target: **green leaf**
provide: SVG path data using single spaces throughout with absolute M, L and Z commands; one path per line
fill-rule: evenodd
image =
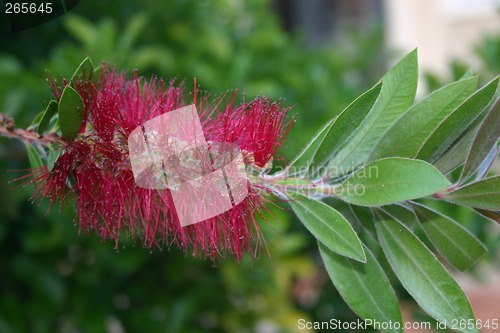
M 474 73 L 470 70 L 466 71 L 460 78 L 460 80 L 467 79 L 474 77 Z
M 477 170 L 475 180 L 480 180 L 486 177 L 489 171 L 493 165 L 499 155 L 500 151 L 500 147 L 496 146 L 494 146 Z
M 60 145 L 58 144 L 51 144 L 53 145 L 48 145 L 49 151 L 47 159 L 47 167 L 50 172 L 53 168 L 55 163 L 62 153 L 62 149 L 60 149 Z
M 45 112 L 46 111 L 41 111 L 41 112 L 37 114 L 28 128 L 29 129 L 37 128 L 39 126 L 40 122 L 42 119 Z
M 332 165 L 345 172 L 352 170 L 352 168 L 365 162 L 374 146 L 382 135 L 413 103 L 416 93 L 418 74 L 417 51 L 415 50 L 410 53 L 388 72 L 382 79 L 383 84 L 379 97 L 372 109 L 363 122 L 352 136 L 349 141 L 336 155 L 332 161 Z
M 339 115 L 330 121 L 322 128 L 293 162 L 289 166 L 285 174 L 290 175 L 301 176 L 306 174 L 312 165 L 312 174 L 320 174 L 322 168 L 348 139 L 363 120 L 374 104 L 381 90 L 382 83 L 380 83 L 359 97 L 352 103 Z
M 410 230 L 414 230 L 419 224 L 418 218 L 415 213 L 411 207 L 404 206 L 400 204 L 395 204 L 393 205 L 387 205 L 380 208 L 381 211 L 407 226 Z
M 406 112 L 384 133 L 371 153 L 369 160 L 374 160 L 386 157 L 394 156 L 407 157 L 414 157 L 431 134 L 448 115 L 474 92 L 477 82 L 477 77 L 455 82 L 454 82 L 434 92 L 413 106 Z
M 427 248 L 407 227 L 383 214 L 381 221 L 376 224 L 379 239 L 385 254 L 393 270 L 407 291 L 427 313 L 440 322 L 446 322 L 447 326 L 451 328 L 452 323 L 456 321 L 460 322 L 474 319 L 473 312 L 466 296 L 459 286 L 431 252 Z M 459 327 L 452 327 L 461 332 L 479 332 L 476 328 L 470 328 L 460 329 Z
M 433 164 L 434 166 L 444 174 L 448 174 L 464 163 L 465 159 L 467 158 L 468 152 L 476 134 L 480 124 L 475 122 L 464 133 L 447 149 L 445 153 L 440 156 Z
M 93 82 L 96 83 L 98 82 L 101 76 L 102 70 L 101 66 L 98 66 L 98 67 L 94 69 L 93 78 Z
M 497 143 L 500 137 L 500 99 L 497 100 L 484 119 L 475 137 L 471 147 L 461 175 L 461 181 L 466 181 L 477 169 L 480 166 L 491 150 Z
M 399 323 L 399 329 L 394 328 L 385 332 L 403 332 L 403 328 L 402 319 L 397 298 L 391 286 L 387 277 L 376 259 L 366 246 L 365 251 L 367 258 L 367 262 L 363 263 L 357 262 L 343 256 L 338 255 L 319 242 L 320 253 L 331 280 L 343 298 L 353 311 L 363 318 L 385 323 L 392 322 L 392 327 L 398 327 L 397 323 Z
M 59 123 L 62 134 L 64 138 L 71 141 L 71 140 L 75 139 L 82 125 L 83 121 L 83 115 L 84 105 L 82 99 L 76 90 L 71 87 L 72 86 L 67 85 L 64 89 L 62 94 L 60 100 L 58 108 L 59 118 Z
M 288 195 L 290 199 L 289 203 L 295 213 L 299 218 L 307 229 L 321 242 L 334 251 L 342 255 L 356 260 L 366 262 L 366 257 L 360 240 L 351 226 L 342 215 L 333 208 L 320 201 L 315 200 L 298 193 L 289 192 Z
M 438 157 L 442 155 L 446 150 L 470 125 L 484 110 L 493 97 L 498 86 L 499 78 L 496 78 L 474 94 L 466 101 L 455 110 L 445 119 L 438 126 L 420 149 L 416 158 L 432 162 L 436 161 Z
M 30 144 L 26 144 L 27 151 L 30 164 L 31 168 L 34 169 L 42 167 L 44 165 L 40 156 L 40 154 L 36 146 Z
M 483 244 L 473 235 L 462 226 L 452 219 L 440 213 L 420 204 L 414 203 L 413 207 L 417 214 L 422 224 L 424 231 L 434 246 L 442 255 L 447 261 L 461 271 L 465 271 L 471 267 L 487 250 Z
M 376 233 L 375 229 L 374 218 L 373 212 L 369 208 L 358 206 L 351 205 L 344 201 L 336 198 L 328 198 L 327 204 L 329 204 L 342 214 L 351 224 L 356 230 L 360 230 L 361 228 L 368 232 L 372 236 L 374 237 Z
M 474 209 L 477 213 L 490 220 L 499 224 L 500 224 L 500 212 L 498 211 L 491 211 L 482 209 L 474 208 Z
M 86 57 L 80 64 L 73 74 L 71 79 L 69 85 L 71 85 L 76 82 L 74 81 L 82 77 L 88 77 L 88 76 L 93 74 L 94 70 L 94 66 L 90 58 Z
M 469 184 L 458 189 L 443 196 L 443 199 L 452 202 L 471 207 L 489 210 L 500 210 L 500 176 L 494 176 Z
M 312 166 L 320 168 L 329 162 L 335 153 L 347 142 L 349 142 L 352 135 L 362 122 L 373 106 L 378 97 L 382 87 L 382 83 L 379 83 L 359 97 L 353 102 L 334 120 L 333 124 L 329 129 L 327 134 L 322 142 L 313 158 Z
M 299 154 L 290 164 L 285 171 L 284 175 L 291 176 L 304 176 L 307 172 L 319 147 L 325 139 L 335 120 L 335 118 L 326 124 L 315 136 Z
M 366 206 L 374 206 L 385 205 L 418 198 L 433 194 L 445 188 L 451 184 L 436 168 L 424 161 L 404 158 L 388 158 L 373 162 L 363 167 L 355 173 L 335 191 L 341 199 L 354 204 Z
M 37 129 L 37 133 L 40 134 L 44 133 L 49 126 L 51 118 L 57 113 L 58 108 L 58 104 L 55 100 L 51 100 L 47 106 L 47 107 L 39 124 Z

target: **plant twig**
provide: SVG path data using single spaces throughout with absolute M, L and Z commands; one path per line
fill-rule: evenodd
M 36 143 L 43 145 L 57 143 L 66 144 L 65 140 L 60 137 L 55 133 L 50 133 L 43 135 L 38 134 L 32 130 L 18 129 L 15 128 L 15 124 L 13 119 L 7 115 L 0 113 L 0 136 L 21 140 L 29 144 Z

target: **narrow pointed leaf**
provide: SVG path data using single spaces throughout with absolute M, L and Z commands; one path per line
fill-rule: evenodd
M 45 110 L 37 114 L 28 128 L 29 129 L 37 128 L 39 125 L 42 119 L 45 112 Z
M 396 204 L 392 205 L 387 205 L 380 208 L 381 211 L 390 216 L 394 219 L 407 226 L 410 230 L 414 230 L 417 225 L 419 225 L 418 217 L 417 216 L 411 207 L 405 207 L 401 205 Z
M 448 174 L 464 163 L 467 157 L 470 147 L 479 128 L 480 123 L 474 123 L 467 129 L 465 133 L 460 137 L 447 149 L 445 153 L 440 156 L 433 164 L 434 166 L 444 174 Z
M 83 113 L 84 105 L 82 99 L 76 90 L 74 90 L 71 86 L 67 85 L 64 89 L 60 99 L 58 107 L 59 119 L 59 123 L 62 134 L 63 137 L 68 140 L 73 140 L 77 135 L 82 125 L 83 119 Z
M 481 209 L 492 210 L 500 210 L 500 176 L 494 176 L 469 184 L 458 189 L 443 196 L 445 200 L 463 205 Z
M 486 157 L 483 162 L 478 168 L 475 179 L 476 181 L 485 178 L 488 172 L 497 158 L 499 154 L 500 150 L 500 147 L 496 146 L 494 146 L 490 152 Z
M 336 191 L 341 199 L 354 204 L 366 206 L 374 206 L 385 205 L 427 196 L 435 193 L 445 188 L 451 184 L 435 167 L 423 161 L 404 158 L 388 158 L 373 162 L 365 166 L 352 175 L 349 179 L 339 187 Z
M 461 321 L 475 320 L 469 301 L 459 286 L 424 244 L 402 224 L 385 215 L 377 224 L 377 231 L 380 242 L 386 256 L 393 270 L 407 291 L 427 313 L 440 322 L 445 322 L 451 328 L 452 322 Z M 460 332 L 469 333 L 480 332 L 476 329 L 467 327 L 463 329 L 459 327 L 452 327 Z
M 56 144 L 55 144 L 47 146 L 49 147 L 49 152 L 47 158 L 47 168 L 50 172 L 53 168 L 55 163 L 62 153 L 62 149 L 60 149 L 60 146 Z
M 290 164 L 287 168 L 285 172 L 286 176 L 294 176 L 298 177 L 306 174 L 308 170 L 319 147 L 322 143 L 332 127 L 335 120 L 335 118 L 326 124 L 313 138 L 301 152 Z
M 348 203 L 344 201 L 339 199 L 335 199 L 334 204 L 331 205 L 337 210 L 358 230 L 362 228 L 368 232 L 373 236 L 376 234 L 374 220 L 374 216 L 372 211 L 368 208 L 359 206 L 355 206 Z
M 94 69 L 93 75 L 93 79 L 94 83 L 98 82 L 100 78 L 102 71 L 102 70 L 101 66 L 98 66 L 98 67 Z
M 451 218 L 420 204 L 414 203 L 413 206 L 422 224 L 424 231 L 434 246 L 442 255 L 447 261 L 461 271 L 465 271 L 471 267 L 487 250 L 485 246 L 473 235 L 462 226 Z
M 351 136 L 363 121 L 370 110 L 371 110 L 381 91 L 382 83 L 379 83 L 359 97 L 346 108 L 334 121 L 333 125 L 329 128 L 328 132 L 314 156 L 312 165 L 318 167 L 325 165 L 342 146 L 347 142 L 349 142 Z
M 417 51 L 415 50 L 410 53 L 388 72 L 382 79 L 383 85 L 378 99 L 372 109 L 363 122 L 352 136 L 348 143 L 338 152 L 332 161 L 332 165 L 337 166 L 339 170 L 350 170 L 354 167 L 361 164 L 366 161 L 371 151 L 381 136 L 413 103 L 416 93 L 418 74 Z
M 469 98 L 441 122 L 421 148 L 417 155 L 417 158 L 431 162 L 433 162 L 446 151 L 446 150 L 470 125 L 485 109 L 493 97 L 498 86 L 499 78 L 496 78 Z
M 290 199 L 289 203 L 295 213 L 299 218 L 307 229 L 322 243 L 332 250 L 344 256 L 360 261 L 366 261 L 366 257 L 361 242 L 353 229 L 347 220 L 338 212 L 333 208 L 324 203 L 307 197 L 301 194 L 289 192 L 288 194 Z
M 500 137 L 500 99 L 497 100 L 484 119 L 475 137 L 471 147 L 466 161 L 462 171 L 461 181 L 466 181 L 477 169 L 480 166 L 491 150 L 497 143 Z
M 74 81 L 83 76 L 88 76 L 93 74 L 94 70 L 94 66 L 90 58 L 86 57 L 80 64 L 73 74 L 71 79 L 70 81 L 70 85 L 74 83 Z
M 371 319 L 375 321 L 384 323 L 393 322 L 392 329 L 384 332 L 403 332 L 402 328 L 403 326 L 398 301 L 386 275 L 369 249 L 365 247 L 365 252 L 367 256 L 367 262 L 363 263 L 357 262 L 337 254 L 319 242 L 320 253 L 330 278 L 342 297 L 355 313 L 364 319 Z
M 499 224 L 500 224 L 500 212 L 498 211 L 491 211 L 482 209 L 474 208 L 474 209 L 477 213 L 490 220 Z
M 44 133 L 49 126 L 51 118 L 57 113 L 58 108 L 58 104 L 55 100 L 51 100 L 48 105 L 39 124 L 37 129 L 37 133 L 40 134 Z
M 463 74 L 464 75 L 460 77 L 460 80 L 466 79 L 474 77 L 474 73 L 470 70 L 469 70 Z
M 386 157 L 394 156 L 407 157 L 414 157 L 431 134 L 448 115 L 474 92 L 477 82 L 477 77 L 455 82 L 454 82 L 434 92 L 413 106 L 406 112 L 386 131 L 372 151 L 369 160 L 374 160 Z

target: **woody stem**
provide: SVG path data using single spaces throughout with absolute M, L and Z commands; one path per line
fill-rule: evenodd
M 29 144 L 36 143 L 43 145 L 58 143 L 64 144 L 66 142 L 55 133 L 49 133 L 45 135 L 38 135 L 35 131 L 31 130 L 20 129 L 16 129 L 14 121 L 11 117 L 0 113 L 0 136 L 21 140 Z

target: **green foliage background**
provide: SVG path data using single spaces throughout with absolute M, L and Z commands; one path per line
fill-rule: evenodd
M 292 220 L 287 211 L 274 209 L 268 223 L 262 223 L 269 247 L 263 250 L 257 262 L 247 258 L 239 264 L 231 258 L 222 260 L 217 266 L 188 256 L 174 248 L 147 250 L 127 238 L 116 248 L 113 242 L 103 242 L 92 234 L 78 233 L 72 206 L 47 213 L 48 202 L 32 205 L 28 200 L 32 192 L 30 188 L 10 189 L 15 185 L 7 183 L 24 172 L 6 172 L 28 168 L 25 148 L 21 143 L 0 139 L 0 332 L 118 332 L 120 327 L 126 332 L 256 332 L 274 326 L 277 332 L 297 332 L 297 319 L 329 321 L 332 317 L 348 321 L 357 319 L 334 290 L 321 264 L 315 241 L 297 220 Z M 45 82 L 45 68 L 57 76 L 69 76 L 85 56 L 90 56 L 95 63 L 106 61 L 128 70 L 137 69 L 146 77 L 154 74 L 191 85 L 194 76 L 202 88 L 216 95 L 235 88 L 247 96 L 262 94 L 275 98 L 283 98 L 295 106 L 292 113 L 297 113 L 297 124 L 290 133 L 281 154 L 289 161 L 320 127 L 379 79 L 388 67 L 386 61 L 395 59 L 383 49 L 383 32 L 376 24 L 368 35 L 348 30 L 335 44 L 318 48 L 305 48 L 299 34 L 288 35 L 282 30 L 268 0 L 239 1 L 217 0 L 195 0 L 145 1 L 82 1 L 72 13 L 39 27 L 15 34 L 10 33 L 5 22 L 1 24 L 0 63 L 0 111 L 14 117 L 18 127 L 26 127 L 52 96 Z M 480 49 L 487 66 L 497 73 L 500 41 L 492 37 Z M 466 225 L 492 249 L 499 241 L 471 216 Z M 429 75 L 429 86 L 439 86 L 439 79 Z M 490 260 L 495 257 L 495 250 L 483 259 Z M 449 215 L 461 215 L 460 208 Z

